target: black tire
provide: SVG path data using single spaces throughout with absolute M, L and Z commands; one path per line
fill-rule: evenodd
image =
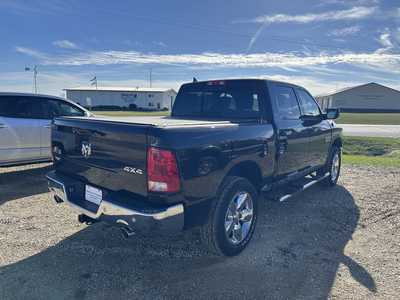
M 320 172 L 321 176 L 323 174 L 329 173 L 329 176 L 321 182 L 324 186 L 328 187 L 332 187 L 336 185 L 340 175 L 341 168 L 341 164 L 342 160 L 341 159 L 342 155 L 341 148 L 337 146 L 333 146 L 328 160 L 326 166 Z M 338 159 L 338 163 L 337 172 L 333 172 L 333 166 L 335 162 L 336 157 L 336 155 Z
M 225 179 L 218 192 L 210 211 L 207 222 L 200 229 L 202 241 L 211 253 L 223 256 L 233 256 L 239 254 L 247 245 L 250 241 L 254 232 L 257 219 L 258 208 L 257 203 L 258 194 L 254 187 L 247 179 L 232 176 Z M 225 228 L 226 224 L 230 223 L 226 220 L 233 216 L 230 212 L 232 212 L 232 207 L 237 207 L 233 204 L 240 195 L 245 195 L 245 199 L 251 197 L 250 202 L 246 199 L 247 211 L 250 211 L 248 203 L 252 202 L 252 217 L 251 221 L 246 221 L 240 224 L 243 215 L 240 212 L 240 217 L 232 218 L 232 228 L 240 227 L 244 229 L 246 234 L 241 233 L 241 237 L 245 236 L 240 242 L 238 238 L 235 243 L 231 240 L 234 239 L 233 232 L 239 232 L 234 228 L 229 234 Z M 227 236 L 232 233 L 232 238 Z

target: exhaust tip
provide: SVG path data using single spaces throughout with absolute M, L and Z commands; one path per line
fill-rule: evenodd
M 64 199 L 62 199 L 59 197 L 55 195 L 54 197 L 54 201 L 58 204 L 65 202 L 62 200 Z
M 78 222 L 81 223 L 88 225 L 94 224 L 95 223 L 99 221 L 96 219 L 94 219 L 84 214 L 80 214 L 79 216 L 78 214 Z

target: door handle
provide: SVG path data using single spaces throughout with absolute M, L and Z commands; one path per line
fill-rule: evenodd
M 42 127 L 47 128 L 51 128 L 51 125 L 45 125 Z
M 0 122 L 0 129 L 8 127 L 4 124 L 1 124 Z

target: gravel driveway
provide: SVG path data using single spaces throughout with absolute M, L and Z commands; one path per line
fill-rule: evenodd
M 215 257 L 202 250 L 196 229 L 174 237 L 158 239 L 137 236 L 128 240 L 123 239 L 118 229 L 101 224 L 87 226 L 77 223 L 75 214 L 65 206 L 56 204 L 50 199 L 43 175 L 50 169 L 44 165 L 0 170 L 0 299 L 157 299 L 196 298 L 213 299 L 217 298 L 282 299 L 398 299 L 400 292 L 400 169 L 384 169 L 364 167 L 345 167 L 338 188 L 326 189 L 316 186 L 285 203 L 262 202 L 257 228 L 252 243 L 241 255 L 230 259 Z

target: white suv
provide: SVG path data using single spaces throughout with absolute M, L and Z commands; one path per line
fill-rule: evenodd
M 51 160 L 51 122 L 54 117 L 61 116 L 91 116 L 90 112 L 73 102 L 65 99 L 52 96 L 41 95 L 20 93 L 0 93 L 0 167 L 30 163 L 49 161 Z

